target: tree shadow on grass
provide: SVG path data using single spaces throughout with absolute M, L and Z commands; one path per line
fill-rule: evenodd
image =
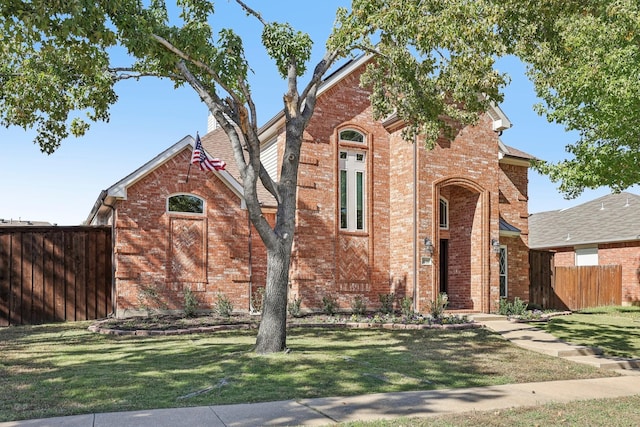
M 547 331 L 564 340 L 579 345 L 593 346 L 602 349 L 607 355 L 625 357 L 631 357 L 636 358 L 640 357 L 640 328 L 629 321 L 629 325 L 605 323 L 596 319 L 606 319 L 606 316 L 595 316 L 590 321 L 587 313 L 583 313 L 586 317 L 580 317 L 584 315 L 574 315 L 564 318 L 554 318 L 547 326 Z
M 233 331 L 188 335 L 148 337 L 99 335 L 66 323 L 12 331 L 10 344 L 8 335 L 0 331 L 0 342 L 7 344 L 0 367 L 0 421 L 86 413 L 266 401 L 446 388 L 470 387 L 504 383 L 543 380 L 538 373 L 543 372 L 551 379 L 574 378 L 584 375 L 599 376 L 595 370 L 573 371 L 571 363 L 540 355 L 534 355 L 515 347 L 483 328 L 456 331 L 436 330 L 392 330 L 374 329 L 358 330 L 292 329 L 288 339 L 291 352 L 260 356 L 253 353 L 256 331 Z

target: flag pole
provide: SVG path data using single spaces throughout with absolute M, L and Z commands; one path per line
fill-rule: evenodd
M 191 166 L 192 164 L 190 163 L 188 168 L 188 172 L 187 174 L 186 181 L 184 182 L 188 183 L 189 177 Z

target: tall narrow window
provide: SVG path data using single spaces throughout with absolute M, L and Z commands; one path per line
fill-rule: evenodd
M 356 174 L 356 230 L 364 230 L 364 193 L 363 184 L 364 176 L 363 172 L 358 171 Z
M 447 200 L 443 198 L 440 198 L 439 203 L 439 225 L 440 229 L 449 229 L 449 205 Z
M 356 231 L 365 231 L 366 225 L 366 153 L 361 151 L 342 150 L 339 157 L 340 183 L 339 181 L 340 195 L 340 228 L 345 230 Z
M 340 220 L 341 228 L 346 229 L 347 227 L 347 170 L 341 170 L 340 173 Z
M 508 291 L 507 286 L 508 280 L 507 247 L 505 246 L 500 246 L 499 267 L 500 292 L 500 298 L 506 298 L 508 295 Z

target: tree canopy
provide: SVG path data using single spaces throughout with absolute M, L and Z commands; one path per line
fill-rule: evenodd
M 547 117 L 549 121 L 561 124 L 569 131 L 577 131 L 578 140 L 567 147 L 568 158 L 557 163 L 540 162 L 537 166 L 538 170 L 549 175 L 552 181 L 560 183 L 560 190 L 569 198 L 578 196 L 584 189 L 608 186 L 616 192 L 640 183 L 640 110 L 640 3 L 634 0 L 607 0 L 565 1 L 541 0 L 533 2 L 510 0 L 504 4 L 505 15 L 501 20 L 507 43 L 515 54 L 527 63 L 529 75 L 542 102 L 537 107 L 537 111 Z

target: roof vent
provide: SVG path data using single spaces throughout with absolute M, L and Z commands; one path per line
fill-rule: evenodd
M 600 209 L 601 210 L 605 210 L 604 203 L 603 201 Z
M 624 206 L 622 207 L 628 207 L 630 206 L 629 199 L 627 196 L 626 201 L 626 202 Z
M 564 240 L 568 241 L 572 239 L 571 238 L 570 233 L 568 233 L 566 239 Z

